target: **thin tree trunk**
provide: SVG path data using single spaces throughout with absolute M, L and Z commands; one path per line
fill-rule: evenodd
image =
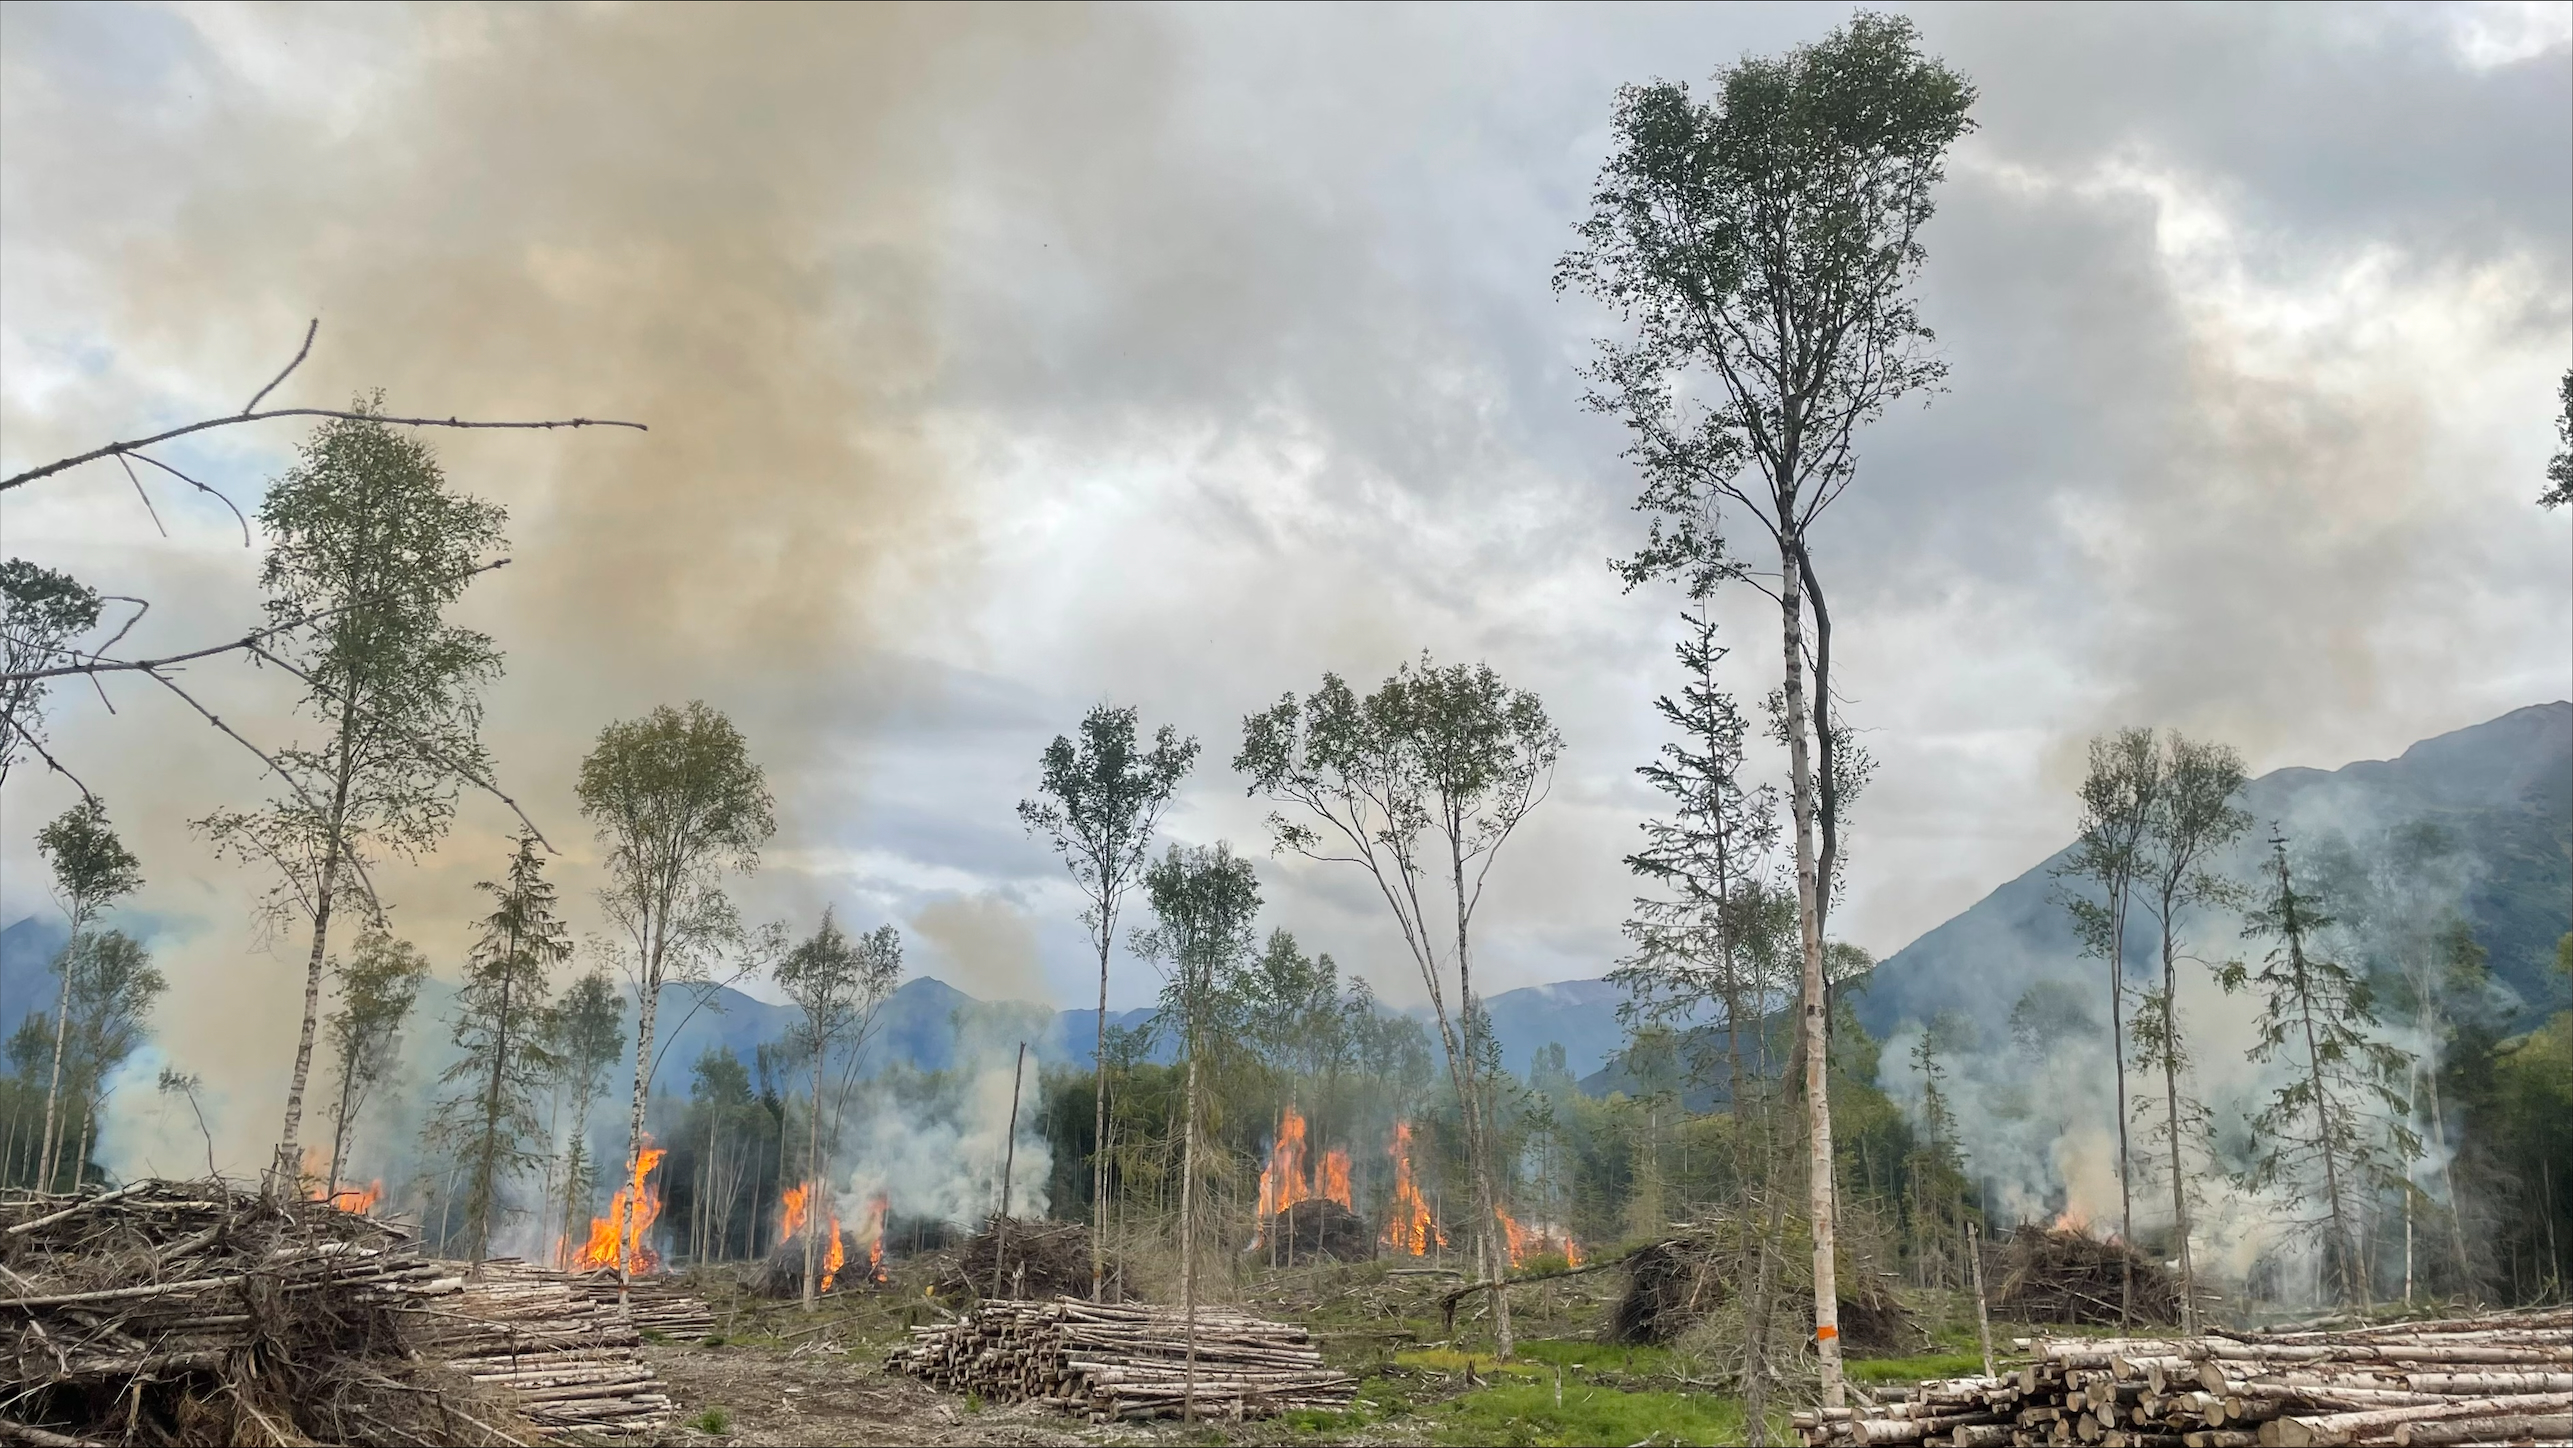
M 471 1276 L 481 1277 L 481 1262 L 488 1254 L 491 1213 L 494 1205 L 498 1123 L 501 1095 L 508 1050 L 510 970 L 515 960 L 515 931 L 509 939 L 510 956 L 505 957 L 495 1031 L 492 1069 L 487 1083 L 484 1122 L 474 1181 L 468 1203 L 468 1228 L 473 1244 Z
M 2121 1197 L 2121 1240 L 2131 1248 L 2134 1240 L 2129 1137 L 2129 1111 L 2121 1018 L 2122 1000 L 2122 962 L 2126 907 L 2126 887 L 2122 879 L 2110 890 L 2111 940 L 2109 967 L 2112 1048 L 2116 1074 L 2116 1092 L 2119 1146 L 2118 1175 Z M 2120 1331 L 2131 1329 L 2134 1316 L 2134 1252 L 2121 1252 L 2121 1278 Z
M 1799 922 L 1802 946 L 1802 1000 L 1805 1087 L 1810 1151 L 1809 1174 L 1817 1349 L 1826 1407 L 1846 1407 L 1836 1301 L 1835 1189 L 1827 1078 L 1826 1007 L 1814 839 L 1815 811 L 1814 786 L 1808 748 L 1802 650 L 1800 545 L 1790 540 L 1782 545 L 1781 591 L 1787 721 L 1794 820 Z
M 1093 1230 L 1091 1234 L 1091 1301 L 1102 1301 L 1105 1275 L 1105 1231 L 1107 1219 L 1107 1148 L 1108 1092 L 1104 1051 L 1108 981 L 1113 942 L 1113 909 L 1103 894 L 1100 909 L 1100 968 L 1098 1006 L 1094 1043 Z
M 2448 1200 L 2448 1224 L 2457 1277 L 2453 1292 L 2462 1293 L 2470 1291 L 2471 1272 L 2462 1223 L 2462 1211 L 2445 1134 L 2438 1084 L 2438 1068 L 2435 1053 L 2438 1037 L 2433 1033 L 2433 1058 L 2424 1074 L 2433 1138 L 2441 1152 L 2439 1171 Z
M 1184 1095 L 1183 1174 L 1180 1210 L 1180 1238 L 1185 1327 L 1186 1362 L 1184 1372 L 1183 1419 L 1194 1423 L 1197 1356 L 1197 1293 L 1194 1198 L 1198 1107 L 1198 1047 L 1192 1038 Z
M 46 1097 L 44 1130 L 38 1181 L 40 1190 L 49 1190 L 55 1173 L 55 1156 L 59 1143 L 57 1135 L 58 1109 L 73 972 L 77 969 L 82 923 L 81 912 L 75 909 L 72 932 L 62 955 L 61 982 L 56 1012 L 51 1068 Z
M 631 1103 L 629 1153 L 625 1170 L 629 1189 L 623 1193 L 624 1205 L 617 1228 L 619 1243 L 619 1297 L 621 1306 L 629 1295 L 638 1244 L 634 1240 L 641 1188 L 635 1168 L 640 1162 L 644 1141 L 654 1033 L 671 894 L 676 892 L 675 883 L 654 903 L 646 937 L 648 951 L 638 989 L 638 1029 L 635 1079 Z
M 824 1175 L 821 1162 L 820 1139 L 821 1100 L 824 1076 L 824 1042 L 817 1039 L 814 1043 L 812 1100 L 808 1124 L 807 1191 L 803 1254 L 802 1311 L 814 1312 L 819 1289 L 818 1268 L 820 1223 L 823 1215 Z
M 1000 1187 L 999 1209 L 995 1219 L 995 1259 L 993 1296 L 998 1298 L 1003 1277 L 1015 1146 L 1015 1135 L 1026 1050 L 1025 1042 L 1020 1042 L 1014 1074 L 1013 1096 L 1005 1145 L 1004 1167 Z
M 94 1115 L 83 1102 L 79 1143 L 73 1161 L 73 1172 L 71 1191 L 76 1194 L 80 1189 L 85 1173 L 86 1157 Z
M 1455 929 L 1460 1002 L 1464 1018 L 1466 1081 L 1473 1094 L 1473 1108 L 1467 1117 L 1468 1142 L 1480 1203 L 1487 1271 L 1494 1285 L 1491 1296 L 1497 1359 L 1507 1362 L 1514 1352 L 1514 1338 L 1506 1283 L 1508 1267 L 1493 1160 L 1495 1148 L 1489 1111 L 1480 1094 L 1480 1015 L 1470 981 L 1469 925 L 1471 909 L 1463 880 L 1463 821 L 1451 808 L 1447 819 L 1456 919 Z
M 321 986 L 338 874 L 347 846 L 348 798 L 352 787 L 354 767 L 350 736 L 356 720 L 357 688 L 342 690 L 342 712 L 337 735 L 339 759 L 330 808 L 325 820 L 327 835 L 323 868 L 316 883 L 313 917 L 313 930 L 298 1043 L 271 1181 L 271 1192 L 292 1195 L 299 1190 L 300 1170 L 299 1136 L 320 1011 Z
M 2163 983 L 2162 1002 L 2162 1062 L 2165 1079 L 2169 1152 L 2182 1297 L 2183 1335 L 2198 1335 L 2198 1307 L 2191 1249 L 2186 1183 L 2182 1168 L 2180 1095 L 2177 1088 L 2176 956 L 2172 930 L 2173 906 L 2166 894 L 2161 915 Z

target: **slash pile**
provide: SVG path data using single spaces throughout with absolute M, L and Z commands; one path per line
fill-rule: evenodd
M 1005 1402 L 1037 1400 L 1098 1422 L 1181 1416 L 1187 1394 L 1187 1338 L 1182 1308 L 1093 1303 L 1066 1297 L 1047 1302 L 1002 1299 L 983 1302 L 955 1322 L 913 1328 L 911 1340 L 888 1355 L 886 1366 L 944 1389 Z M 1198 1309 L 1194 1404 L 1197 1416 L 1239 1419 L 1271 1415 L 1288 1409 L 1340 1407 L 1351 1401 L 1355 1385 L 1349 1376 L 1326 1367 L 1306 1330 L 1220 1309 Z
M 2111 1325 L 2122 1321 L 2121 1306 L 2130 1272 L 2134 1287 L 2133 1320 L 2148 1324 L 2176 1323 L 2181 1319 L 2179 1284 L 2176 1275 L 2121 1241 L 2104 1241 L 2076 1228 L 2048 1228 L 2024 1223 L 2011 1235 L 2003 1252 L 2003 1269 L 1992 1306 L 2001 1314 L 2024 1322 Z
M 2343 1330 L 2169 1338 L 2020 1340 L 2032 1360 L 2013 1375 L 1923 1383 L 1899 1403 L 1799 1413 L 1793 1417 L 1807 1445 L 1919 1444 L 1977 1448 L 2042 1444 L 2097 1444 L 2112 1448 L 2303 1448 L 2307 1445 L 2448 1445 L 2553 1442 L 2573 1439 L 2573 1309 L 2551 1309 Z
M 634 1323 L 573 1278 L 502 1262 L 468 1282 L 466 1265 L 425 1258 L 404 1228 L 315 1201 L 276 1200 L 217 1181 L 141 1181 L 109 1193 L 0 1196 L 0 1443 L 277 1443 L 309 1441 L 503 1443 L 661 1429 L 671 1414 L 656 1377 L 636 1360 Z

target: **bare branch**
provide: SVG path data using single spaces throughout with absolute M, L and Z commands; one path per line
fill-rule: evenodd
M 135 661 L 104 660 L 103 648 L 89 656 L 89 661 L 0 675 L 0 684 L 78 674 L 95 674 L 131 671 L 149 673 L 166 667 L 238 650 L 254 650 L 265 640 L 341 613 L 385 602 L 398 595 L 380 596 L 309 613 L 245 635 L 240 639 L 171 656 Z M 513 560 L 503 558 L 433 582 L 442 583 L 458 581 L 506 566 Z M 62 651 L 77 659 L 78 653 Z
M 383 425 L 464 429 L 545 430 L 602 426 L 648 431 L 646 425 L 632 421 L 581 418 L 529 421 L 484 421 L 455 418 L 393 417 L 345 410 L 314 408 L 290 408 L 259 412 L 249 412 L 199 421 L 138 440 L 114 442 L 93 450 L 36 467 L 0 480 L 0 492 L 12 489 L 100 458 L 136 454 L 139 449 L 202 431 L 243 423 L 290 417 L 307 417 L 379 423 Z
M 37 736 L 13 715 L 6 716 L 7 725 L 54 771 L 61 774 L 78 788 L 86 802 L 95 805 L 100 803 L 92 791 L 74 774 L 65 767 L 47 750 Z
M 121 455 L 118 460 L 135 488 L 139 498 L 146 508 L 160 535 L 166 539 L 168 535 L 166 527 L 158 517 L 157 510 L 134 471 L 130 462 Z
M 214 497 L 231 511 L 241 528 L 244 547 L 250 547 L 252 541 L 247 519 L 227 495 L 181 471 L 175 467 L 147 454 L 136 452 L 129 456 L 159 468 L 204 493 Z
M 289 375 L 307 358 L 318 329 L 318 317 L 311 320 L 299 351 L 272 381 L 258 391 L 241 411 L 241 416 L 247 416 L 254 412 L 260 402 L 286 380 Z

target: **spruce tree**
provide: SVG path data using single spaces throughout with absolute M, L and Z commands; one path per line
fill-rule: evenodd
M 2272 890 L 2243 926 L 2245 937 L 2275 941 L 2256 970 L 2230 961 L 2219 976 L 2228 993 L 2256 987 L 2263 1002 L 2250 1059 L 2285 1064 L 2290 1075 L 2250 1123 L 2256 1150 L 2245 1183 L 2253 1190 L 2283 1187 L 2299 1202 L 2320 1201 L 2324 1262 L 2345 1303 L 2363 1303 L 2369 1296 L 2357 1234 L 2360 1200 L 2399 1179 L 2392 1163 L 2409 1158 L 2419 1145 L 2406 1122 L 2409 1108 L 2400 1088 L 2411 1055 L 2368 1033 L 2377 1023 L 2372 987 L 2348 967 L 2309 947 L 2312 940 L 2335 923 L 2315 897 L 2295 889 L 2283 834 L 2270 839 Z
M 568 932 L 555 913 L 556 891 L 545 878 L 534 835 L 519 835 L 504 880 L 477 884 L 495 899 L 456 1001 L 452 1038 L 462 1054 L 439 1076 L 444 1088 L 427 1131 L 432 1144 L 453 1158 L 462 1170 L 469 1260 L 479 1274 L 507 1180 L 540 1160 L 536 1098 L 556 1063 L 544 1037 L 550 972 L 572 953 Z

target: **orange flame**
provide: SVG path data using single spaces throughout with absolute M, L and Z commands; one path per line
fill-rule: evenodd
M 1447 1240 L 1439 1224 L 1434 1221 L 1425 1198 L 1417 1188 L 1411 1156 L 1412 1130 L 1408 1122 L 1396 1122 L 1389 1152 L 1395 1163 L 1396 1178 L 1382 1239 L 1389 1248 L 1417 1257 L 1425 1254 L 1433 1243 L 1445 1247 Z
M 633 1162 L 629 1183 L 614 1193 L 607 1216 L 593 1218 L 587 1241 L 575 1252 L 571 1266 L 584 1271 L 626 1265 L 637 1276 L 658 1270 L 659 1257 L 646 1245 L 649 1231 L 664 1209 L 659 1192 L 651 1188 L 646 1180 L 667 1153 L 648 1144 L 649 1137 Z M 630 1239 L 623 1236 L 628 1209 L 632 1208 L 633 1228 Z
M 1256 1248 L 1263 1242 L 1271 1218 L 1311 1195 L 1304 1169 L 1307 1140 L 1306 1121 L 1292 1104 L 1285 1108 L 1281 1129 L 1261 1173 L 1257 1225 L 1251 1245 Z
M 1354 1208 L 1350 1183 L 1350 1164 L 1347 1152 L 1343 1149 L 1335 1148 L 1327 1152 L 1322 1163 L 1320 1187 L 1317 1194 L 1346 1208 Z
M 385 1188 L 379 1177 L 364 1187 L 345 1185 L 333 1192 L 328 1182 L 329 1158 L 317 1147 L 306 1147 L 303 1153 L 299 1172 L 305 1197 L 314 1201 L 327 1201 L 342 1211 L 361 1215 L 370 1214 L 383 1197 Z
M 867 1244 L 869 1279 L 879 1283 L 889 1282 L 889 1275 L 884 1266 L 885 1231 L 889 1210 L 888 1195 L 880 1191 L 869 1199 L 858 1233 Z
M 808 1184 L 785 1189 L 781 1197 L 781 1218 L 778 1239 L 782 1244 L 806 1229 L 813 1190 Z M 841 1225 L 835 1211 L 828 1212 L 828 1237 L 818 1291 L 830 1291 L 839 1270 L 845 1265 L 845 1249 L 841 1239 Z
M 1524 1227 L 1505 1210 L 1496 1209 L 1496 1215 L 1504 1232 L 1509 1263 L 1514 1268 L 1522 1266 L 1530 1256 L 1559 1250 L 1565 1258 L 1567 1267 L 1580 1267 L 1583 1258 L 1577 1243 L 1568 1233 L 1550 1224 L 1538 1223 Z
M 2090 1224 L 2088 1215 L 2075 1208 L 2068 1207 L 2065 1211 L 2059 1214 L 2050 1225 L 2050 1230 L 2059 1233 L 2068 1232 L 2088 1235 Z

